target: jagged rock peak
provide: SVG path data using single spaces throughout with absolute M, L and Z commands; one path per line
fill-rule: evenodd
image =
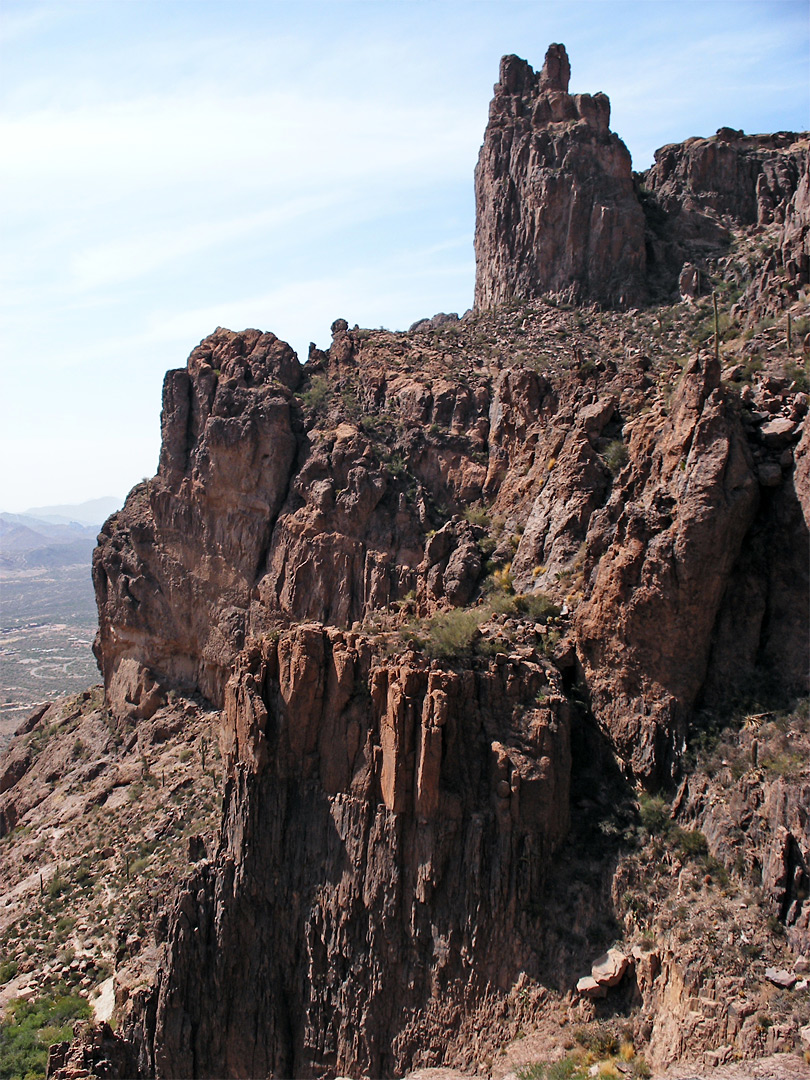
M 499 83 L 495 93 L 500 88 L 502 92 L 513 94 L 522 94 L 531 90 L 568 92 L 570 77 L 570 63 L 564 44 L 553 43 L 548 48 L 542 70 L 538 75 L 527 61 L 513 54 L 505 55 L 501 60 Z
M 503 57 L 476 173 L 476 308 L 485 309 L 514 298 L 529 299 L 552 293 L 572 302 L 594 300 L 608 306 L 631 306 L 646 300 L 645 271 L 644 214 L 634 189 L 629 151 L 609 129 L 610 104 L 606 94 L 569 94 L 570 65 L 564 45 L 551 44 L 539 75 L 524 59 L 511 55 Z
M 570 78 L 570 63 L 564 44 L 553 43 L 548 48 L 540 75 L 539 85 L 541 90 L 559 90 L 567 92 Z

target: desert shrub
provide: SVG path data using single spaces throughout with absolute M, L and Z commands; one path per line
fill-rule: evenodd
M 760 767 L 771 776 L 779 776 L 788 779 L 795 779 L 801 775 L 806 765 L 805 758 L 800 754 L 794 752 L 777 750 L 771 753 L 764 754 L 760 760 Z
M 639 813 L 641 824 L 652 836 L 662 833 L 666 828 L 670 820 L 669 806 L 662 797 L 653 795 L 643 792 L 639 799 Z
M 317 375 L 312 379 L 308 388 L 300 395 L 305 406 L 314 416 L 325 409 L 331 397 L 332 392 L 328 378 L 324 375 Z
M 30 1001 L 15 999 L 10 1003 L 0 1024 L 0 1077 L 33 1079 L 44 1077 L 49 1045 L 71 1039 L 75 1021 L 88 1018 L 91 1011 L 88 1002 L 75 995 L 46 996 Z
M 786 932 L 785 927 L 781 921 L 774 915 L 772 914 L 767 917 L 766 924 L 768 931 L 773 934 L 779 936 L 784 936 Z
M 490 516 L 484 507 L 477 506 L 467 507 L 464 513 L 464 517 L 470 524 L 487 528 L 490 524 Z
M 574 1031 L 574 1039 L 587 1050 L 600 1057 L 605 1057 L 618 1052 L 619 1042 L 617 1034 L 609 1025 L 600 1023 L 592 1026 L 579 1028 Z
M 483 557 L 487 559 L 491 556 L 497 545 L 497 540 L 491 536 L 486 536 L 481 538 L 477 541 L 477 545 Z
M 810 389 L 810 375 L 806 367 L 796 364 L 790 364 L 786 369 L 787 376 L 795 385 L 795 390 L 807 393 Z
M 58 869 L 49 883 L 47 890 L 48 894 L 51 899 L 55 899 L 68 889 L 69 883 L 60 873 Z
M 19 966 L 15 960 L 7 960 L 0 963 L 0 985 L 2 985 L 9 981 L 16 975 Z
M 77 885 L 85 888 L 91 886 L 95 880 L 89 867 L 84 864 L 80 864 L 76 870 L 74 876 L 74 880 Z
M 622 440 L 618 439 L 608 443 L 603 455 L 606 465 L 613 476 L 617 475 L 628 461 L 628 451 L 626 446 Z
M 494 570 L 492 574 L 492 586 L 497 589 L 500 589 L 507 593 L 513 592 L 513 579 L 511 571 L 511 561 L 502 567 Z
M 535 1062 L 520 1067 L 515 1071 L 519 1080 L 584 1080 L 588 1073 L 574 1058 L 568 1057 L 554 1062 Z
M 706 836 L 700 830 L 685 830 L 677 827 L 672 830 L 672 836 L 681 855 L 694 858 L 707 855 L 708 850 Z
M 537 623 L 545 623 L 550 619 L 559 615 L 560 609 L 544 593 L 534 593 L 532 594 L 522 594 L 514 598 L 514 606 L 516 611 Z
M 424 649 L 431 658 L 454 658 L 470 654 L 483 614 L 475 609 L 455 609 L 449 612 L 434 616 L 427 625 L 427 635 Z

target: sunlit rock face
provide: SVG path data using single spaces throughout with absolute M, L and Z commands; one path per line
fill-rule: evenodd
M 634 189 L 630 155 L 620 138 L 609 130 L 610 104 L 605 94 L 569 94 L 570 66 L 564 45 L 550 45 L 542 71 L 537 75 L 528 63 L 515 56 L 504 57 L 476 170 L 476 308 L 485 309 L 512 299 L 531 299 L 550 293 L 572 301 L 595 301 L 608 306 L 633 306 L 645 300 L 645 219 Z

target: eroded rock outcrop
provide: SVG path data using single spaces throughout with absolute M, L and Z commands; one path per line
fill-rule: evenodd
M 646 203 L 651 275 L 668 283 L 689 259 L 707 268 L 706 259 L 729 248 L 732 226 L 778 227 L 773 256 L 762 260 L 740 306 L 755 318 L 774 313 L 783 306 L 785 297 L 795 300 L 801 287 L 810 281 L 810 200 L 808 196 L 808 133 L 783 132 L 765 135 L 753 135 L 723 127 L 710 138 L 691 138 L 682 143 L 667 145 L 656 151 L 654 165 L 641 176 L 643 184 L 653 198 Z
M 368 638 L 316 625 L 302 625 L 276 639 L 265 639 L 242 654 L 227 687 L 223 741 L 228 771 L 221 850 L 215 864 L 202 866 L 177 900 L 170 933 L 168 960 L 153 996 L 141 999 L 129 1020 L 129 1033 L 140 1045 L 142 1067 L 158 1076 L 264 1076 L 393 1075 L 413 1062 L 434 1063 L 451 1057 L 457 1025 L 532 969 L 542 924 L 538 902 L 550 857 L 567 832 L 570 759 L 568 707 L 555 669 L 527 659 L 450 668 L 413 653 L 389 660 Z
M 633 306 L 646 298 L 644 216 L 634 190 L 630 156 L 620 138 L 609 130 L 610 104 L 605 94 L 569 94 L 570 66 L 564 45 L 550 45 L 542 71 L 537 75 L 527 62 L 515 56 L 504 56 L 476 172 L 476 307 L 484 309 L 514 298 L 531 299 L 550 292 L 573 301 L 593 300 L 609 306 Z
M 223 745 L 228 774 L 219 851 L 193 845 L 195 869 L 160 931 L 167 950 L 156 986 L 128 988 L 126 1028 L 146 1076 L 392 1075 L 413 1065 L 471 1061 L 469 1032 L 525 980 L 549 978 L 550 957 L 574 952 L 546 948 L 542 923 L 551 857 L 565 839 L 575 774 L 596 762 L 578 804 L 584 817 L 636 783 L 655 789 L 679 780 L 695 707 L 726 708 L 735 682 L 760 670 L 785 693 L 807 691 L 810 487 L 807 399 L 787 357 L 758 376 L 694 343 L 706 265 L 748 219 L 779 237 L 800 281 L 806 244 L 806 160 L 793 137 L 747 137 L 731 132 L 662 151 L 646 192 L 634 187 L 627 150 L 610 129 L 607 97 L 568 94 L 569 64 L 563 46 L 552 46 L 540 75 L 516 57 L 504 57 L 477 173 L 477 311 L 421 320 L 407 334 L 360 330 L 337 318 L 328 350 L 312 347 L 305 367 L 272 333 L 215 331 L 165 381 L 160 468 L 104 527 L 93 565 L 101 621 L 96 647 L 112 711 L 139 725 L 158 715 L 171 687 L 199 692 L 224 710 Z M 791 906 L 806 886 L 807 838 L 794 814 L 772 808 L 767 876 L 784 889 L 777 917 L 806 933 L 806 914 Z M 649 960 L 624 951 L 622 974 L 593 974 L 594 992 L 631 994 L 631 969 L 645 1002 L 689 1003 L 677 955 Z M 573 312 L 533 298 L 550 294 L 619 308 L 642 301 L 654 274 L 691 301 L 680 313 Z M 603 936 L 586 887 L 572 886 L 577 934 Z M 435 647 L 436 616 L 473 629 L 445 653 Z M 660 1041 L 662 1061 L 691 1036 L 687 1009 Z M 698 807 L 688 812 L 711 833 L 713 817 Z M 523 306 L 488 310 L 518 295 Z

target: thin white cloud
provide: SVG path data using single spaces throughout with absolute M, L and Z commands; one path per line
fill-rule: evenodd
M 101 243 L 79 250 L 70 263 L 75 285 L 81 291 L 96 289 L 129 281 L 151 273 L 167 265 L 222 245 L 233 245 L 247 236 L 270 233 L 282 226 L 288 229 L 299 217 L 324 213 L 338 202 L 337 194 L 330 191 L 287 201 L 268 210 L 212 221 L 198 221 Z
M 25 7 L 14 7 L 6 2 L 0 10 L 0 44 L 7 46 L 13 43 L 19 43 L 25 39 L 47 28 L 52 28 L 64 19 L 64 13 L 54 7 L 44 5 L 36 6 L 32 4 Z
M 182 364 L 196 341 L 220 324 L 273 330 L 304 353 L 310 338 L 326 345 L 332 318 L 399 327 L 441 308 L 464 309 L 472 297 L 472 175 L 501 52 L 518 52 L 538 68 L 549 40 L 566 41 L 573 66 L 572 90 L 609 93 L 615 127 L 642 168 L 658 145 L 730 123 L 751 130 L 806 126 L 808 61 L 806 4 L 692 2 L 360 4 L 229 4 L 11 3 L 5 2 L 0 21 L 5 40 L 0 88 L 0 329 L 3 335 L 5 459 L 19 463 L 0 480 L 18 485 L 24 505 L 75 500 L 122 488 L 100 474 L 113 460 L 130 483 L 155 466 L 162 371 Z M 84 487 L 68 487 L 71 476 L 84 475 Z

